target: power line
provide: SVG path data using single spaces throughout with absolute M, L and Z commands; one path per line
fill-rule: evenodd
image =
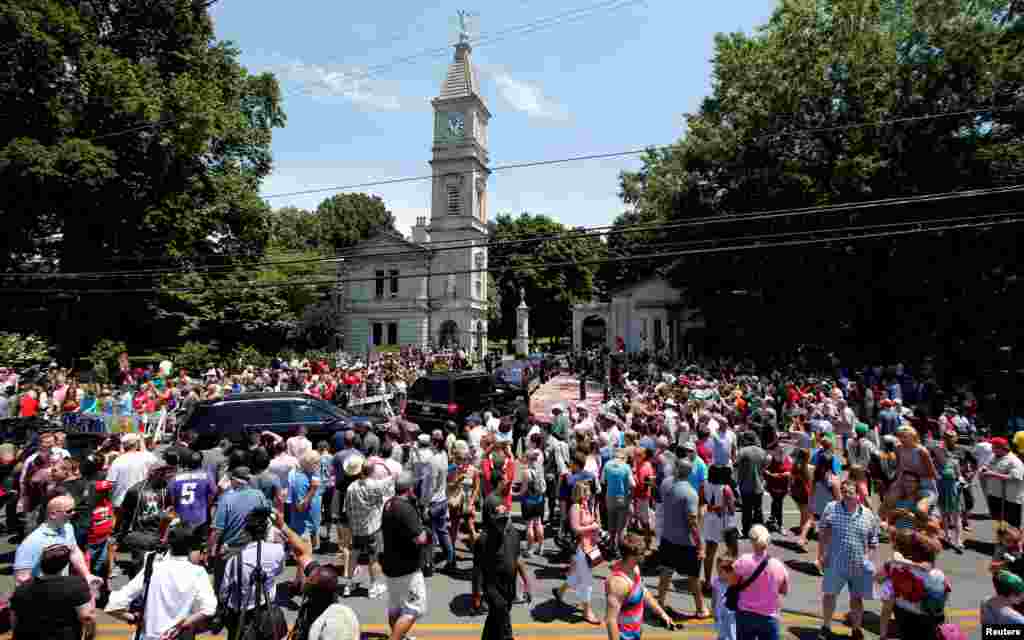
M 984 217 L 1008 219 L 977 222 L 976 218 L 958 218 L 975 220 L 956 224 L 934 225 L 918 222 L 909 222 L 901 224 L 918 228 L 899 230 L 890 228 L 902 223 L 892 223 L 859 227 L 864 230 L 882 228 L 887 229 L 876 233 L 763 243 L 757 242 L 741 245 L 699 248 L 587 260 L 576 260 L 550 263 L 463 269 L 429 273 L 430 277 L 435 277 L 481 273 L 501 272 L 511 269 L 517 272 L 560 268 L 574 266 L 587 266 L 681 257 L 685 256 L 800 246 L 951 231 L 989 228 L 1003 225 L 1024 223 L 1024 211 L 1015 211 L 988 215 Z M 192 287 L 188 288 L 84 289 L 17 289 L 5 288 L 0 292 L 12 294 L 21 293 L 79 294 L 168 293 L 193 293 L 206 291 L 212 287 Z M 362 282 L 376 282 L 378 277 L 363 277 L 359 278 L 335 278 L 298 282 L 291 281 L 234 283 L 234 286 L 244 289 L 287 287 L 329 286 Z M 426 272 L 393 276 L 400 279 L 429 277 Z M 845 232 L 853 229 L 839 228 L 831 230 Z M 811 232 L 794 232 L 805 234 Z
M 644 0 L 604 0 L 599 2 L 528 23 L 512 26 L 482 37 L 476 42 L 470 42 L 473 47 L 486 46 L 516 36 L 528 35 L 537 31 L 562 24 L 579 21 L 609 10 L 615 10 L 646 1 Z M 345 82 L 356 82 L 372 78 L 387 70 L 428 57 L 438 57 L 450 54 L 453 43 L 442 47 L 431 48 L 419 52 L 398 57 L 387 62 L 374 65 L 362 70 L 339 74 L 338 80 Z M 173 116 L 150 123 L 145 123 L 115 131 L 84 138 L 85 142 L 112 138 L 148 129 L 156 128 L 179 121 L 179 116 Z M 305 93 L 303 88 L 282 94 L 282 98 Z
M 623 226 L 605 225 L 533 237 L 495 241 L 483 244 L 461 240 L 437 241 L 436 244 L 452 245 L 434 249 L 434 243 L 423 243 L 421 248 L 374 254 L 373 258 L 395 258 L 422 254 L 426 252 L 458 250 L 485 246 L 489 249 L 505 246 L 517 246 L 525 244 L 637 233 L 665 231 L 698 226 L 738 223 L 786 217 L 848 213 L 887 207 L 939 202 L 995 195 L 1024 192 L 1024 184 L 1009 186 L 880 199 L 868 201 L 737 214 L 718 215 L 673 222 L 657 222 Z M 225 273 L 254 267 L 277 266 L 338 262 L 360 256 L 356 253 L 348 252 L 325 257 L 256 262 L 233 265 L 181 268 L 144 269 L 121 271 L 79 272 L 44 274 L 0 274 L 0 278 L 19 279 L 108 279 L 191 273 Z
M 1015 107 L 994 108 L 990 107 L 962 111 L 895 118 L 886 120 L 855 123 L 826 127 L 802 129 L 766 133 L 750 138 L 756 140 L 772 137 L 784 137 L 814 134 L 884 126 L 945 118 L 962 117 L 1000 111 L 1014 111 Z M 429 180 L 439 177 L 474 175 L 475 170 L 438 175 L 434 174 L 384 179 L 381 180 L 263 195 L 261 197 L 266 200 L 279 198 L 349 190 Z M 571 156 L 563 158 L 506 164 L 490 168 L 490 172 L 545 166 L 600 159 L 607 159 L 637 155 L 655 151 L 672 149 L 676 144 L 656 145 L 624 151 Z

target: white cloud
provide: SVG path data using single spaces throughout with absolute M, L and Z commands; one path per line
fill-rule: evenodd
M 511 108 L 525 113 L 532 118 L 557 122 L 565 122 L 571 119 L 567 107 L 556 100 L 546 95 L 538 84 L 514 78 L 511 74 L 502 69 L 494 67 L 487 67 L 482 70 L 491 77 L 497 86 L 499 96 L 503 102 Z
M 306 94 L 316 97 L 330 97 L 343 98 L 364 109 L 394 111 L 402 109 L 412 103 L 401 98 L 396 88 L 390 83 L 375 78 L 363 68 L 337 65 L 322 65 L 293 62 L 274 68 L 275 72 L 284 82 L 298 84 Z
M 425 217 L 429 219 L 430 215 L 430 211 L 429 207 L 396 206 L 390 203 L 385 198 L 385 204 L 392 213 L 395 219 L 395 229 L 408 238 L 411 237 L 411 228 L 415 225 L 417 217 Z

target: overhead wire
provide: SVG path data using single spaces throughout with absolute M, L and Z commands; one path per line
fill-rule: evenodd
M 374 253 L 373 258 L 401 258 L 430 252 L 460 250 L 479 247 L 495 248 L 553 241 L 574 240 L 590 237 L 597 238 L 624 234 L 656 232 L 703 226 L 740 223 L 789 217 L 851 213 L 885 207 L 904 206 L 1024 192 L 1024 184 L 888 198 L 864 201 L 736 214 L 717 215 L 678 221 L 642 223 L 622 226 L 604 225 L 530 237 L 483 242 L 477 241 L 438 241 L 437 244 L 452 245 L 435 248 L 433 243 L 422 243 L 419 247 L 393 252 Z M 0 279 L 114 279 L 185 273 L 223 273 L 260 267 L 274 267 L 337 262 L 360 257 L 360 253 L 356 250 L 323 257 L 264 261 L 218 266 L 205 266 L 109 271 L 15 274 L 0 274 Z
M 479 38 L 476 42 L 470 41 L 472 47 L 487 46 L 514 36 L 528 35 L 546 28 L 582 20 L 609 10 L 614 11 L 630 5 L 641 3 L 646 0 L 603 0 L 598 2 L 544 18 L 506 28 Z M 428 48 L 419 52 L 398 57 L 386 62 L 373 65 L 361 70 L 338 74 L 334 80 L 344 82 L 355 82 L 367 80 L 398 66 L 411 63 L 424 58 L 450 55 L 453 44 L 448 44 L 443 47 Z M 83 138 L 86 142 L 107 139 L 175 123 L 181 119 L 178 115 L 148 123 L 143 123 L 115 131 Z M 305 93 L 304 89 L 283 93 L 282 98 Z
M 977 217 L 963 217 L 950 220 L 970 220 L 962 222 L 933 225 L 923 222 L 890 223 L 857 227 L 862 230 L 886 229 L 873 233 L 794 240 L 782 240 L 764 243 L 759 241 L 745 244 L 685 249 L 594 259 L 484 267 L 480 268 L 398 274 L 386 278 L 404 279 L 502 272 L 511 269 L 515 271 L 539 271 L 559 268 L 629 262 L 728 252 L 794 247 L 941 232 L 991 228 L 997 226 L 1024 223 L 1024 210 L 983 215 L 991 220 L 977 221 Z M 43 289 L 3 288 L 0 292 L 10 294 L 89 294 L 192 293 L 207 291 L 212 287 L 163 287 L 108 289 Z M 375 277 L 335 278 L 300 281 L 230 283 L 233 288 L 241 290 L 284 287 L 336 286 L 362 282 L 377 282 L 380 278 Z M 830 230 L 836 232 L 851 231 L 842 227 Z M 915 227 L 910 229 L 892 229 L 896 226 Z M 806 231 L 797 234 L 811 233 Z

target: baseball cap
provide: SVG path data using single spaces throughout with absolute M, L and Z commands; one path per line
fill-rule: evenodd
M 1003 437 L 994 437 L 989 440 L 989 442 L 993 447 L 997 447 L 1008 448 L 1009 444 L 1007 439 Z
M 417 444 L 422 447 L 429 447 L 431 444 L 431 439 L 430 435 L 426 434 L 420 434 L 417 438 Z
M 857 434 L 863 436 L 868 433 L 868 426 L 864 423 L 857 423 L 855 430 Z
M 365 460 L 362 456 L 356 455 L 352 455 L 347 458 L 343 466 L 346 476 L 354 476 L 362 472 Z

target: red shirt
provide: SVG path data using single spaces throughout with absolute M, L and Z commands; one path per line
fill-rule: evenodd
M 38 399 L 34 398 L 27 393 L 22 396 L 20 403 L 20 417 L 34 417 L 38 412 L 39 403 Z
M 697 440 L 696 446 L 696 450 L 699 457 L 703 460 L 706 465 L 710 466 L 712 461 L 712 450 L 709 444 L 709 439 Z
M 781 479 L 765 476 L 766 488 L 770 494 L 785 494 L 788 492 L 791 476 Z M 767 472 L 777 474 L 787 473 L 792 474 L 793 466 L 791 459 L 787 456 L 783 456 L 781 462 L 772 456 L 766 470 Z
M 650 499 L 652 494 L 652 488 L 649 483 L 654 479 L 655 473 L 653 466 L 649 461 L 645 461 L 635 470 L 636 480 L 636 484 L 634 488 L 634 497 L 638 499 Z
M 108 539 L 113 532 L 114 524 L 114 515 L 112 503 L 109 497 L 99 499 L 92 513 L 92 522 L 87 534 L 87 542 L 90 544 L 96 544 Z
M 500 496 L 504 503 L 507 510 L 511 510 L 512 504 L 511 486 L 515 478 L 515 465 L 514 460 L 510 458 L 506 458 L 504 465 L 504 470 L 505 487 L 504 494 Z M 483 482 L 485 495 L 490 495 L 496 487 L 494 474 L 493 459 L 489 456 L 484 459 L 482 464 L 483 478 Z

